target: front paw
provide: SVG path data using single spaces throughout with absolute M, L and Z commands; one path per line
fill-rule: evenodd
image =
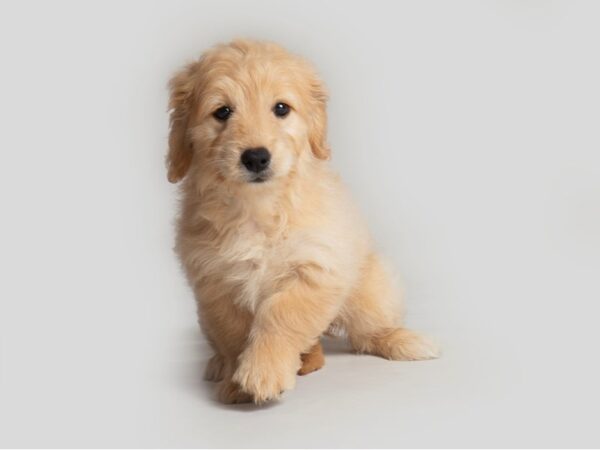
M 253 400 L 251 395 L 247 393 L 242 391 L 239 385 L 230 380 L 224 380 L 219 383 L 217 390 L 217 394 L 218 398 L 222 403 L 229 404 L 251 403 Z
M 295 375 L 299 365 L 299 360 L 295 363 L 291 361 L 287 362 L 283 357 L 276 359 L 260 352 L 252 351 L 248 351 L 243 354 L 240 359 L 239 365 L 233 376 L 233 381 L 237 383 L 244 392 L 251 394 L 255 403 L 259 404 L 278 399 L 284 390 L 288 390 L 293 388 L 295 384 Z

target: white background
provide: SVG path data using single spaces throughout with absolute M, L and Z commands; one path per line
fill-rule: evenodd
M 436 2 L 262 1 L 242 2 L 2 2 L 0 8 L 0 271 L 0 446 L 187 446 L 308 447 L 365 446 L 599 446 L 600 349 L 600 3 L 572 1 Z M 307 377 L 279 403 L 263 408 L 219 406 L 200 374 L 210 353 L 197 328 L 193 300 L 172 251 L 176 188 L 167 183 L 164 162 L 167 135 L 166 84 L 172 72 L 211 45 L 238 36 L 274 40 L 313 60 L 330 88 L 330 139 L 334 152 L 333 164 L 349 185 L 369 221 L 378 246 L 402 274 L 407 291 L 408 325 L 435 336 L 442 343 L 444 357 L 434 362 L 404 363 L 348 354 L 343 344 L 327 342 L 327 367 Z

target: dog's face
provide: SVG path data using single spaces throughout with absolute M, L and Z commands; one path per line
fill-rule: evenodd
M 171 120 L 170 147 L 168 159 L 170 181 L 175 182 L 183 178 L 192 166 L 195 172 L 191 175 L 238 187 L 254 186 L 283 179 L 315 159 L 328 159 L 329 152 L 326 142 L 326 95 L 320 81 L 313 70 L 305 61 L 289 54 L 276 45 L 247 41 L 235 41 L 230 44 L 212 49 L 198 61 L 189 65 L 171 80 Z

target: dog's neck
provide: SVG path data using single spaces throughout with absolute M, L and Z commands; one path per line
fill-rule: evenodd
M 285 180 L 276 180 L 254 185 L 229 187 L 217 182 L 207 183 L 202 186 L 195 186 L 184 189 L 183 208 L 183 214 L 193 214 L 195 223 L 208 222 L 219 232 L 234 231 L 243 224 L 253 224 L 268 235 L 283 233 L 286 226 L 290 219 L 290 213 L 295 214 L 301 212 L 300 197 L 295 195 L 297 180 L 293 177 Z M 296 208 L 289 208 L 293 203 Z

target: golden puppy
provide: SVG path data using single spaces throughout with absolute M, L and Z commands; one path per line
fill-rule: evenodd
M 310 64 L 271 43 L 237 40 L 229 44 L 216 46 L 174 76 L 170 83 L 170 131 L 168 159 L 168 180 L 181 183 L 182 200 L 176 247 L 197 300 L 200 324 L 215 352 L 206 369 L 206 379 L 218 381 L 219 400 L 229 403 L 252 401 L 259 403 L 278 398 L 283 391 L 294 387 L 296 373 L 305 374 L 324 365 L 318 338 L 332 326 L 345 330 L 353 349 L 395 360 L 417 360 L 436 357 L 436 347 L 421 336 L 402 327 L 398 296 L 377 255 L 373 252 L 368 232 L 341 182 L 328 165 L 330 150 L 326 141 L 326 91 Z

